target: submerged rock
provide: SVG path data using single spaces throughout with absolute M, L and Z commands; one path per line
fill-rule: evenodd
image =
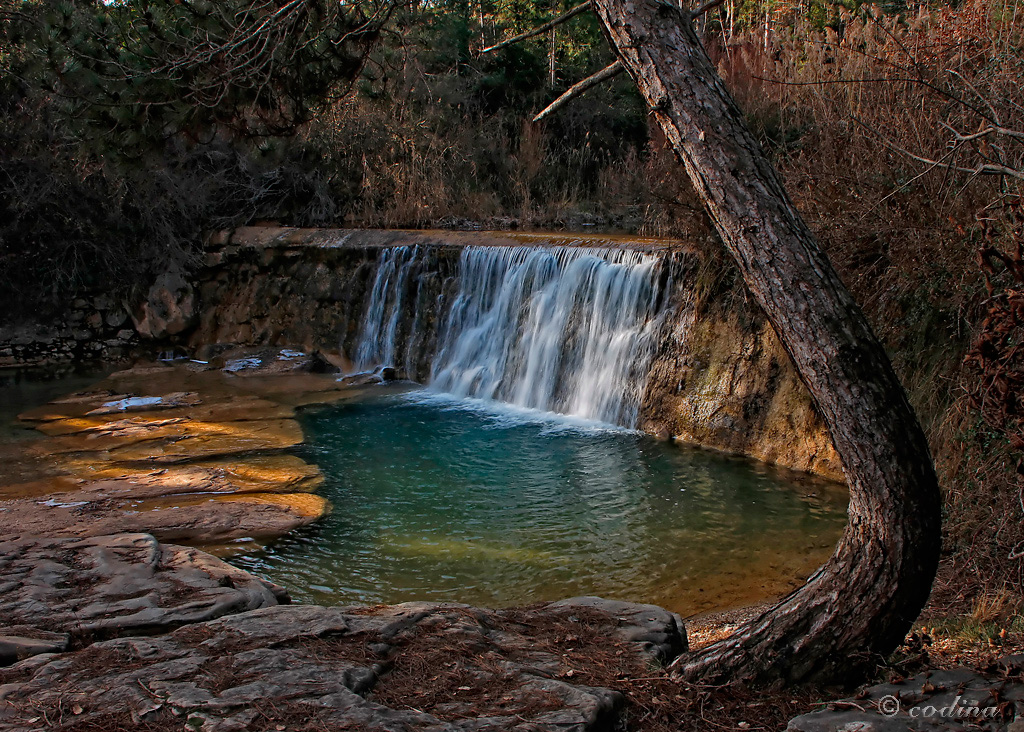
M 9 663 L 29 655 L 55 652 L 103 638 L 163 632 L 188 624 L 286 602 L 289 598 L 284 589 L 231 566 L 197 549 L 158 544 L 154 537 L 143 534 L 122 534 L 84 539 L 65 539 L 34 536 L 0 543 L 0 641 L 0 663 Z

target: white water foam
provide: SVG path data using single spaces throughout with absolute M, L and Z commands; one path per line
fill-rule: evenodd
M 466 412 L 487 418 L 486 428 L 499 430 L 531 425 L 541 426 L 540 435 L 565 433 L 592 434 L 644 434 L 638 430 L 589 418 L 571 416 L 551 411 L 522 407 L 486 399 L 459 396 L 431 388 L 403 393 L 398 398 L 408 403 L 429 406 L 452 412 Z

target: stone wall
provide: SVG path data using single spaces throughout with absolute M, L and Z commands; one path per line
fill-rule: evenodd
M 342 364 L 354 350 L 382 246 L 419 246 L 427 252 L 420 267 L 408 280 L 407 311 L 399 323 L 398 343 L 405 344 L 410 331 L 416 335 L 408 350 L 397 353 L 396 363 L 407 364 L 404 375 L 420 381 L 426 379 L 437 336 L 438 302 L 451 295 L 461 248 L 468 244 L 523 245 L 555 245 L 579 241 L 580 237 L 553 238 L 549 235 L 445 232 L 342 231 L 248 228 L 214 237 L 199 292 L 203 315 L 189 342 L 193 350 L 212 344 L 301 346 Z M 656 435 L 727 452 L 745 454 L 770 463 L 842 481 L 842 471 L 827 432 L 779 342 L 762 315 L 728 290 L 708 299 L 694 287 L 698 259 L 680 243 L 646 239 L 615 242 L 662 253 L 667 259 L 668 308 L 640 415 L 640 428 Z
M 362 324 L 381 249 L 398 244 L 422 248 L 403 297 L 404 311 L 398 325 L 396 363 L 402 376 L 425 381 L 436 346 L 441 302 L 449 300 L 456 286 L 460 249 L 469 244 L 558 246 L 588 239 L 584 236 L 491 232 L 325 230 L 254 227 L 216 234 L 209 242 L 205 264 L 189 284 L 177 276 L 163 276 L 131 310 L 102 296 L 76 299 L 63 323 L 53 327 L 0 330 L 0 367 L 116 359 L 174 348 L 200 360 L 216 353 L 219 345 L 295 347 L 314 352 L 346 371 Z M 728 452 L 745 454 L 778 465 L 842 480 L 842 471 L 828 435 L 770 326 L 732 287 L 710 296 L 699 289 L 698 258 L 680 242 L 601 236 L 593 241 L 656 252 L 666 258 L 667 312 L 640 413 L 640 427 L 652 434 Z
M 139 338 L 126 308 L 106 294 L 86 294 L 73 299 L 62 320 L 56 323 L 9 325 L 0 325 L 0 368 L 50 366 L 72 362 L 78 364 L 101 361 L 117 361 L 132 356 L 139 349 Z
M 447 233 L 371 231 L 332 231 L 255 228 L 214 236 L 198 290 L 202 314 L 187 343 L 194 352 L 210 344 L 293 346 L 318 352 L 345 371 L 360 331 L 381 248 L 397 245 L 419 245 L 426 253 L 409 279 L 409 291 L 403 299 L 405 306 L 396 341 L 402 345 L 397 360 L 410 366 L 400 375 L 417 380 L 426 379 L 437 333 L 437 301 L 454 287 L 461 242 L 448 240 Z M 416 333 L 410 343 L 408 333 Z

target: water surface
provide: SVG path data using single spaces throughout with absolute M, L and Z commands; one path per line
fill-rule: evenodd
M 586 594 L 655 603 L 685 614 L 748 603 L 784 593 L 828 557 L 845 523 L 846 490 L 821 481 L 800 479 L 750 460 L 664 443 L 642 434 L 607 425 L 417 390 L 304 412 L 302 423 L 308 439 L 302 456 L 319 465 L 328 480 L 320 492 L 334 503 L 333 513 L 316 524 L 289 534 L 269 547 L 230 560 L 287 587 L 297 600 L 332 604 L 392 603 L 416 599 L 456 601 L 487 606 L 503 606 Z
M 31 424 L 18 421 L 17 414 L 88 387 L 109 372 L 96 369 L 79 373 L 70 368 L 44 368 L 0 369 L 0 486 L 29 482 L 53 475 L 53 467 L 47 458 L 32 449 L 32 444 L 44 438 Z

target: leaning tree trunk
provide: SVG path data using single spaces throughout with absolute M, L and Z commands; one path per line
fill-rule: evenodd
M 940 497 L 925 436 L 881 344 L 790 200 L 775 169 L 760 148 L 702 46 L 685 11 L 658 0 L 592 0 L 608 35 L 678 155 L 727 248 L 738 264 L 748 288 L 770 320 L 824 418 L 845 469 L 850 489 L 849 522 L 832 558 L 799 589 L 724 640 L 681 658 L 676 673 L 689 680 L 767 682 L 849 677 L 896 648 L 925 603 L 933 580 L 940 548 Z

